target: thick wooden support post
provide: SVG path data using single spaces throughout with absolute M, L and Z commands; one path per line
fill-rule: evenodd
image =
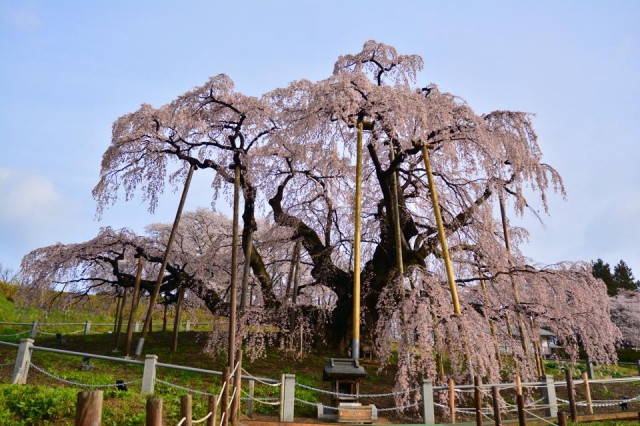
M 94 390 L 92 391 L 82 391 L 77 394 L 77 400 L 75 422 L 75 426 L 101 426 L 102 407 L 103 395 L 103 390 Z
M 559 411 L 558 414 L 558 426 L 567 426 L 566 419 L 566 413 L 563 411 Z
M 516 394 L 521 396 L 522 392 L 521 378 L 518 374 L 515 378 Z
M 209 395 L 208 400 L 208 412 L 212 413 L 210 417 L 207 420 L 206 426 L 215 426 L 216 422 L 216 416 L 217 412 L 216 399 L 215 395 Z
M 526 426 L 526 414 L 524 408 L 524 396 L 521 394 L 516 395 L 517 401 L 518 418 L 519 426 Z
M 448 382 L 449 388 L 449 403 L 450 417 L 450 421 L 452 424 L 456 422 L 455 409 L 455 386 L 454 381 L 451 377 Z
M 30 339 L 35 339 L 37 332 L 38 325 L 38 321 L 33 321 L 32 324 L 30 332 Z M 640 362 L 639 360 L 639 365 L 638 370 L 639 368 L 639 375 L 640 373 Z
M 575 398 L 575 392 L 570 370 L 571 369 L 567 367 L 565 371 L 566 380 L 566 384 L 570 409 L 570 419 L 573 423 L 577 421 L 577 410 Z
M 91 326 L 91 322 L 89 321 L 87 321 L 85 322 L 84 335 L 89 335 L 90 333 Z
M 499 400 L 499 390 L 496 386 L 492 386 L 491 391 L 492 389 L 492 397 L 494 416 L 494 425 L 497 426 L 501 426 L 501 416 Z
M 148 396 L 146 403 L 146 417 L 145 426 L 162 426 L 162 398 L 158 396 Z
M 230 370 L 229 367 L 225 367 L 223 371 L 222 377 L 222 381 L 224 388 L 222 395 L 221 401 L 220 406 L 221 404 L 221 410 L 222 426 L 228 426 L 229 422 L 228 414 L 229 412 L 229 390 L 230 382 L 229 378 L 230 374 Z
M 180 418 L 186 418 L 182 425 L 187 426 L 192 426 L 192 398 L 190 394 L 186 394 L 181 396 L 180 401 Z
M 475 407 L 476 415 L 475 413 L 476 421 L 476 426 L 482 426 L 482 396 L 481 392 L 480 387 L 481 382 L 480 377 L 476 376 L 474 378 L 474 393 Z
M 593 414 L 593 409 L 591 396 L 590 389 L 588 373 L 583 371 L 582 375 L 584 383 L 585 389 L 585 393 L 587 405 L 588 410 L 589 414 Z

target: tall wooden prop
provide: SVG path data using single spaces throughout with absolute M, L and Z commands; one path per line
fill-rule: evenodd
M 499 204 L 503 229 L 503 233 L 505 241 L 505 245 L 508 256 L 508 263 L 510 267 L 512 265 L 510 239 L 508 229 L 508 224 L 502 191 L 501 188 L 498 193 Z M 529 355 L 529 347 L 526 327 L 520 318 L 518 318 L 518 324 L 520 332 L 520 336 L 521 342 L 525 355 Z M 514 301 L 518 306 L 521 302 L 516 281 L 510 270 L 509 274 L 514 294 Z M 540 360 L 536 356 L 536 363 L 539 375 L 541 375 L 540 368 Z
M 394 232 L 396 248 L 395 252 L 396 258 L 396 263 L 400 277 L 403 275 L 403 253 L 402 249 L 403 235 L 402 236 L 399 208 L 398 182 L 397 171 L 394 171 L 391 175 L 391 204 L 392 202 L 391 215 L 393 222 Z M 395 159 L 395 146 L 390 141 L 389 146 L 390 158 L 392 164 Z
M 239 235 L 238 231 L 239 217 L 239 202 L 240 180 L 240 168 L 239 161 L 235 161 L 232 167 L 234 171 L 233 215 L 232 246 L 230 297 L 229 330 L 228 353 L 228 366 L 232 372 L 235 362 L 236 340 L 237 282 L 238 246 Z
M 124 308 L 126 304 L 127 298 L 128 289 L 123 289 L 123 293 L 120 298 L 118 306 L 117 325 L 115 332 L 116 334 L 116 343 L 115 347 L 114 352 L 117 352 L 119 348 L 121 337 L 122 327 L 124 312 Z
M 127 331 L 125 353 L 125 357 L 128 357 L 131 351 L 131 347 L 133 330 L 133 324 L 135 312 L 138 302 L 139 293 L 141 277 L 144 262 L 144 258 L 140 256 L 138 258 L 138 264 L 135 282 L 134 283 L 134 289 L 132 298 L 131 305 L 127 327 Z
M 149 306 L 141 334 L 136 351 L 136 357 L 140 357 L 142 353 L 143 345 L 151 324 L 151 319 L 155 305 L 155 302 L 159 293 L 171 248 L 180 219 L 189 188 L 195 165 L 191 164 L 187 177 L 179 205 L 164 255 L 162 263 L 159 271 L 157 280 L 150 298 Z
M 180 287 L 178 291 L 178 296 L 176 305 L 176 309 L 172 334 L 172 341 L 171 352 L 176 354 L 177 350 L 177 344 L 178 340 L 181 317 L 182 306 L 184 298 L 185 291 L 185 287 Z
M 454 311 L 455 315 L 461 315 L 461 309 L 457 291 L 457 287 L 453 273 L 452 266 L 450 258 L 440 210 L 437 193 L 430 164 L 429 156 L 427 151 L 427 147 L 424 143 L 421 148 L 429 185 L 430 194 L 438 229 L 438 233 L 442 249 L 442 254 L 444 259 L 447 276 L 451 294 Z
M 359 118 L 357 128 L 356 166 L 356 190 L 355 197 L 354 240 L 354 275 L 353 298 L 353 315 L 352 320 L 353 326 L 351 350 L 353 359 L 359 359 L 360 333 L 360 261 L 361 225 L 361 204 L 362 192 L 361 188 L 362 182 L 362 158 L 363 120 Z
M 114 324 L 113 332 L 116 333 L 117 329 L 119 316 L 120 314 L 120 307 L 122 303 L 122 295 L 120 294 L 116 294 L 116 299 L 117 303 Z

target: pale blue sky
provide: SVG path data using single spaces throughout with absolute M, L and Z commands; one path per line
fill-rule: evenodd
M 612 265 L 624 258 L 640 279 L 640 106 L 640 1 L 377 1 L 359 2 L 337 1 L 31 1 L 3 0 L 0 4 L 0 263 L 17 270 L 21 257 L 32 249 L 57 242 L 79 242 L 93 237 L 100 226 L 130 227 L 139 232 L 146 223 L 173 220 L 178 195 L 164 196 L 156 214 L 150 218 L 139 198 L 109 209 L 101 222 L 94 221 L 95 203 L 90 193 L 98 178 L 101 157 L 110 142 L 111 123 L 146 102 L 158 107 L 214 75 L 227 72 L 241 92 L 257 95 L 300 78 L 315 80 L 328 77 L 339 54 L 357 53 L 369 38 L 395 46 L 400 53 L 421 55 L 426 62 L 419 83 L 436 83 L 442 89 L 463 97 L 479 113 L 503 108 L 537 113 L 535 124 L 546 161 L 558 169 L 564 178 L 570 199 L 551 198 L 551 217 L 544 217 L 545 227 L 531 217 L 523 219 L 532 234 L 524 253 L 543 263 L 601 258 Z M 209 205 L 211 195 L 205 175 L 197 176 L 186 208 Z

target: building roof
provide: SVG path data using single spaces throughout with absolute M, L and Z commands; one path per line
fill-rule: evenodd
M 363 367 L 359 365 L 359 361 L 357 359 L 349 358 L 329 358 L 323 369 L 323 380 L 358 378 L 366 377 L 367 374 Z

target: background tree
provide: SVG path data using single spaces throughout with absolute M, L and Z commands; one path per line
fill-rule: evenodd
M 622 260 L 621 259 L 617 265 L 614 268 L 613 278 L 616 284 L 619 289 L 632 290 L 638 290 L 640 287 L 640 282 L 634 281 L 634 277 L 631 268 Z
M 604 282 L 607 287 L 607 292 L 609 296 L 614 296 L 618 294 L 619 290 L 623 289 L 628 290 L 636 290 L 640 289 L 640 281 L 634 281 L 634 277 L 631 268 L 621 259 L 617 265 L 615 265 L 613 275 L 611 272 L 609 264 L 604 262 L 601 258 L 596 261 L 591 261 L 593 277 L 600 278 Z
M 593 276 L 602 280 L 605 284 L 607 288 L 607 294 L 610 296 L 615 296 L 618 291 L 618 284 L 616 280 L 615 281 L 611 272 L 609 264 L 604 262 L 601 258 L 596 261 L 591 263 L 592 267 L 592 272 Z
M 629 290 L 620 290 L 618 294 L 610 299 L 611 305 L 611 314 L 613 322 L 618 326 L 622 334 L 623 340 L 631 342 L 635 346 L 640 346 L 640 292 Z

